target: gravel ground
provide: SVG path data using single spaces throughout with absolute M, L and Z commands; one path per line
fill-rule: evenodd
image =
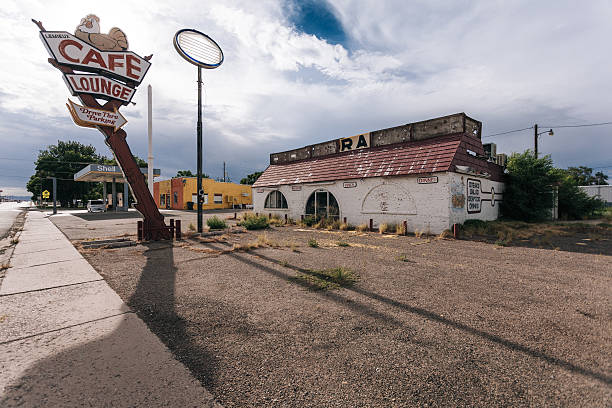
M 339 232 L 322 232 L 285 227 L 266 231 L 267 246 L 246 252 L 230 250 L 234 244 L 254 242 L 261 233 L 237 234 L 218 240 L 149 243 L 128 248 L 82 251 L 87 259 L 214 396 L 225 406 L 375 407 L 404 406 L 608 406 L 612 405 L 612 264 L 609 256 L 527 248 L 501 247 L 479 242 L 425 239 Z M 331 291 L 313 291 L 291 278 L 305 269 L 323 269 L 338 266 L 349 268 L 361 277 L 354 287 Z M 312 249 L 305 243 L 315 238 L 321 247 Z M 349 247 L 338 247 L 337 241 L 349 242 Z

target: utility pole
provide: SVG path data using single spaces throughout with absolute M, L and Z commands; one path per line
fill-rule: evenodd
M 223 182 L 226 182 L 226 164 L 224 160 L 223 165 Z
M 538 156 L 538 126 L 536 123 L 534 126 L 534 153 L 536 160 Z
M 56 177 L 52 177 L 53 186 L 52 191 L 53 189 L 53 213 L 54 215 L 57 214 L 57 207 L 56 203 L 57 191 L 57 181 Z

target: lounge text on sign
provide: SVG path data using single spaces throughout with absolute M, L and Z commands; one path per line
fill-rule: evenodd
M 86 93 L 98 97 L 118 99 L 129 104 L 135 92 L 135 89 L 109 78 L 100 75 L 92 74 L 65 74 L 64 79 L 73 96 L 77 96 L 78 93 Z
M 104 72 L 116 78 L 128 81 L 133 81 L 139 84 L 143 79 L 151 64 L 145 59 L 130 51 L 102 51 L 72 35 L 67 32 L 57 32 L 41 31 L 40 36 L 49 53 L 58 63 L 85 71 L 96 72 Z

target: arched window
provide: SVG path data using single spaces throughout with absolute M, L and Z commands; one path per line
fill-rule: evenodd
M 306 215 L 313 215 L 322 218 L 338 218 L 340 215 L 339 206 L 337 201 L 331 193 L 325 190 L 318 190 L 313 192 L 309 198 L 306 205 Z
M 287 209 L 288 205 L 285 197 L 279 190 L 274 190 L 269 193 L 266 198 L 264 208 L 271 209 Z

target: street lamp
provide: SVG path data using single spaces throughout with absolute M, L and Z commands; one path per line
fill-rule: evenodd
M 211 38 L 205 34 L 193 29 L 181 29 L 175 34 L 173 43 L 176 50 L 186 61 L 198 67 L 198 108 L 197 131 L 197 227 L 198 234 L 203 232 L 202 205 L 204 192 L 202 188 L 202 79 L 202 68 L 209 69 L 214 69 L 219 67 L 224 61 L 224 56 L 222 51 L 218 44 Z
M 538 133 L 538 126 L 536 123 L 534 126 L 534 148 L 535 158 L 539 157 L 538 156 L 538 138 L 541 134 L 548 133 L 549 137 L 554 135 L 552 128 L 546 131 L 541 131 L 543 132 Z

